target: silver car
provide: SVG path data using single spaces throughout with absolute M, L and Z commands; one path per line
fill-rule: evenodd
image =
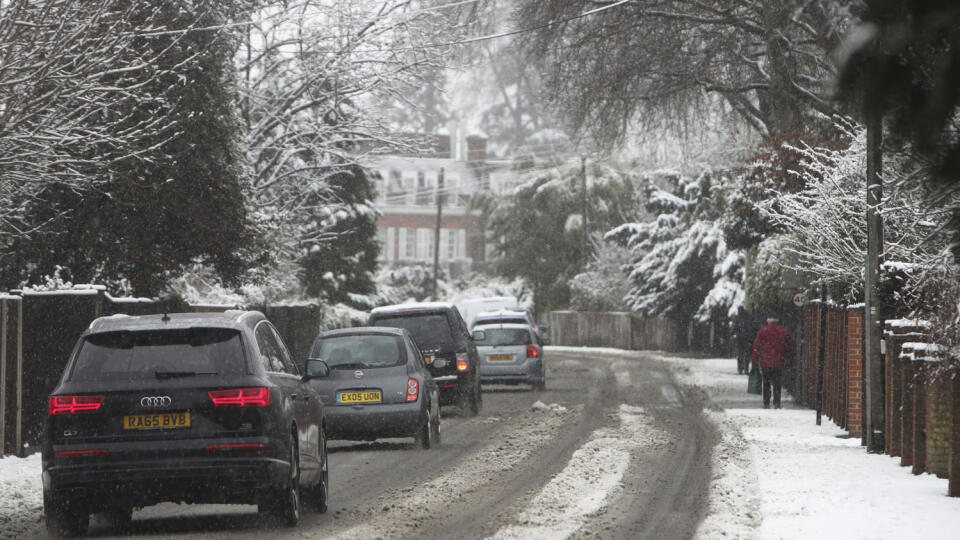
M 545 389 L 545 365 L 543 361 L 543 350 L 533 328 L 526 324 L 514 324 L 475 325 L 473 331 L 473 335 L 480 359 L 480 377 L 482 383 L 511 384 L 529 384 L 537 391 Z
M 310 359 L 322 359 L 329 367 L 329 374 L 311 379 L 310 384 L 320 395 L 326 406 L 326 421 L 328 437 L 332 439 L 365 440 L 395 437 L 414 437 L 417 445 L 423 448 L 430 448 L 440 444 L 440 403 L 437 385 L 428 371 L 422 353 L 408 331 L 404 329 L 381 327 L 356 327 L 320 333 L 310 350 Z

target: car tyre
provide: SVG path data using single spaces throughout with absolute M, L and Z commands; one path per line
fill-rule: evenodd
M 432 447 L 437 448 L 441 443 L 441 433 L 440 426 L 441 420 L 438 407 L 438 410 L 431 428 Z
M 290 450 L 290 473 L 283 488 L 272 496 L 270 501 L 260 504 L 259 511 L 274 519 L 284 526 L 292 527 L 297 525 L 300 521 L 301 507 L 299 453 L 296 436 L 292 434 L 288 446 Z
M 309 489 L 308 494 L 308 498 L 313 508 L 320 513 L 325 513 L 328 509 L 329 483 L 329 467 L 327 447 L 325 433 L 322 432 L 320 437 L 321 461 L 321 477 L 317 484 Z
M 415 444 L 417 448 L 424 449 L 431 449 L 432 438 L 431 436 L 433 428 L 432 425 L 433 424 L 431 415 L 428 408 L 427 414 L 424 414 L 419 424 L 415 436 Z
M 539 392 L 543 392 L 546 388 L 546 383 L 545 379 L 542 379 L 531 384 L 534 391 Z
M 475 384 L 461 394 L 460 405 L 463 416 L 468 417 L 473 417 L 478 415 L 482 407 L 482 399 L 479 384 Z
M 83 536 L 88 531 L 90 515 L 87 513 L 79 513 L 71 510 L 69 504 L 50 495 L 44 492 L 44 508 L 46 527 L 52 532 L 60 536 L 71 537 Z

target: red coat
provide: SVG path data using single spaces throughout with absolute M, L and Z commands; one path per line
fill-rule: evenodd
M 771 322 L 760 330 L 755 338 L 751 360 L 754 364 L 765 367 L 783 368 L 785 360 L 793 359 L 793 346 L 788 332 L 781 326 Z

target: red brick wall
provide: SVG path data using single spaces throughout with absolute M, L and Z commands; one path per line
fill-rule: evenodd
M 864 314 L 861 309 L 850 309 L 847 313 L 847 334 L 846 345 L 847 367 L 847 429 L 851 436 L 856 437 L 862 436 L 863 409 L 863 359 L 864 355 L 863 342 L 863 330 Z

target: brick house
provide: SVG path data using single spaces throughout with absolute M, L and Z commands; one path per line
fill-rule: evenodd
M 375 206 L 382 214 L 378 220 L 378 239 L 381 246 L 380 263 L 387 265 L 405 263 L 433 263 L 439 177 L 442 169 L 444 177 L 442 218 L 441 222 L 439 260 L 453 272 L 458 273 L 482 267 L 485 261 L 485 233 L 480 226 L 477 212 L 468 210 L 469 199 L 479 191 L 489 189 L 491 167 L 486 158 L 486 139 L 472 136 L 459 141 L 446 135 L 436 136 L 432 151 L 415 155 L 384 155 L 372 159 L 368 166 L 377 172 Z

